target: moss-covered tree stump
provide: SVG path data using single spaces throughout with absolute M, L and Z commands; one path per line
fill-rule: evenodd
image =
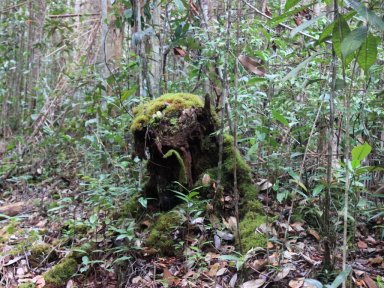
M 215 180 L 217 176 L 217 170 L 219 150 L 218 138 L 212 134 L 217 130 L 218 124 L 216 113 L 212 110 L 208 96 L 204 102 L 199 96 L 183 93 L 167 94 L 135 108 L 134 113 L 134 119 L 130 130 L 134 133 L 135 151 L 140 158 L 148 158 L 147 169 L 149 173 L 149 179 L 144 189 L 145 197 L 156 199 L 153 203 L 157 203 L 160 209 L 168 210 L 177 204 L 178 199 L 175 195 L 175 182 L 179 182 L 189 188 L 201 184 L 201 179 L 204 174 L 208 174 L 210 179 Z M 237 162 L 239 190 L 243 194 L 248 191 L 256 195 L 250 176 L 250 169 L 233 146 L 233 138 L 228 135 L 224 135 L 224 157 L 222 184 L 225 194 L 232 194 L 234 158 Z M 206 198 L 214 196 L 205 190 L 201 196 Z
M 257 190 L 251 179 L 251 170 L 234 146 L 232 137 L 224 134 L 223 149 L 223 159 L 221 185 L 222 189 L 218 189 L 215 184 L 218 174 L 219 140 L 215 133 L 218 129 L 218 117 L 212 108 L 208 97 L 203 101 L 199 96 L 183 93 L 164 95 L 156 99 L 140 105 L 134 109 L 134 117 L 131 127 L 134 137 L 136 154 L 143 159 L 147 159 L 147 169 L 149 178 L 144 187 L 143 195 L 149 199 L 149 205 L 160 210 L 167 211 L 179 204 L 181 200 L 175 195 L 175 190 L 181 191 L 177 182 L 190 189 L 199 186 L 203 186 L 198 190 L 202 199 L 213 199 L 214 213 L 223 216 L 234 215 L 234 208 L 235 198 L 233 186 L 234 178 L 234 164 L 236 159 L 238 189 L 240 194 L 241 220 L 240 224 L 242 241 L 246 249 L 266 244 L 265 236 L 254 234 L 256 226 L 264 222 L 264 218 L 261 204 L 257 200 Z M 166 251 L 173 242 L 169 235 L 173 227 L 169 222 L 166 226 L 155 225 L 149 235 L 149 246 L 160 241 L 168 244 Z M 158 222 L 163 223 L 168 215 L 160 216 Z M 164 237 L 168 237 L 170 242 L 166 241 Z

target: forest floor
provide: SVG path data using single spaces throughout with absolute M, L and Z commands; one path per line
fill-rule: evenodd
M 151 252 L 151 247 L 126 251 L 122 248 L 127 239 L 115 239 L 109 236 L 106 222 L 88 220 L 88 225 L 84 230 L 81 226 L 73 227 L 72 215 L 80 215 L 84 220 L 89 218 L 86 206 L 81 197 L 71 202 L 78 192 L 77 181 L 69 181 L 59 177 L 30 185 L 26 179 L 19 178 L 15 181 L 7 178 L 0 193 L 0 287 L 120 287 L 144 287 L 293 287 L 322 287 L 318 281 L 308 279 L 319 279 L 327 283 L 332 282 L 341 269 L 342 252 L 340 248 L 335 248 L 332 260 L 335 264 L 334 271 L 323 271 L 323 240 L 317 224 L 293 219 L 288 223 L 288 217 L 292 203 L 281 204 L 264 190 L 259 195 L 259 200 L 263 203 L 266 214 L 270 215 L 269 224 L 262 224 L 255 233 L 265 233 L 269 240 L 266 247 L 252 249 L 243 255 L 237 252 L 230 232 L 220 238 L 214 237 L 206 244 L 200 246 L 192 244 L 198 242 L 199 235 L 194 235 L 195 239 L 186 239 L 183 257 L 157 257 L 155 252 Z M 366 223 L 364 219 L 359 219 L 356 228 L 355 240 L 351 240 L 349 264 L 352 269 L 350 284 L 355 287 L 384 287 L 384 243 L 371 223 Z M 47 271 L 52 270 L 67 257 L 74 257 L 77 262 L 75 273 L 56 272 L 59 276 L 47 283 Z M 147 234 L 134 232 L 135 241 L 140 242 Z M 293 204 L 298 207 L 314 205 L 303 201 Z M 202 220 L 199 224 L 200 231 L 207 229 Z M 337 247 L 342 247 L 342 239 L 336 239 Z M 341 274 L 332 287 L 336 287 Z M 85 248 L 91 243 L 92 249 Z

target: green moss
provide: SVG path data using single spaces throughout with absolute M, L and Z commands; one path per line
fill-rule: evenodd
M 41 264 L 45 261 L 51 261 L 55 259 L 57 255 L 56 254 L 53 249 L 49 244 L 42 242 L 43 243 L 38 243 L 33 245 L 30 249 L 30 252 L 29 261 L 32 267 L 36 267 Z
M 143 130 L 150 122 L 153 119 L 164 117 L 172 118 L 173 115 L 177 115 L 183 110 L 189 108 L 203 108 L 203 102 L 201 98 L 195 95 L 190 94 L 186 93 L 169 93 L 171 94 L 166 94 L 149 102 L 140 105 L 133 109 L 134 118 L 131 127 L 131 131 L 134 132 Z
M 175 247 L 176 242 L 173 239 L 172 233 L 175 229 L 177 227 L 182 224 L 182 220 L 179 214 L 175 211 L 170 211 L 170 212 L 162 214 L 158 217 L 154 226 L 150 228 L 150 232 L 148 237 L 146 241 L 146 246 L 155 248 L 161 255 L 167 255 L 172 256 L 178 253 Z
M 244 218 L 240 222 L 240 231 L 243 248 L 247 251 L 255 247 L 265 247 L 267 243 L 267 239 L 265 234 L 259 233 L 255 231 L 261 224 L 265 223 L 265 216 L 261 215 L 257 212 L 250 211 L 245 214 Z M 256 202 L 251 205 L 256 205 Z
M 140 202 L 139 204 L 138 200 L 141 195 L 138 193 L 136 193 L 128 200 L 122 204 L 122 205 L 114 214 L 114 219 L 126 218 L 128 217 L 132 218 L 136 218 L 139 214 L 141 207 Z
M 173 155 L 175 156 L 178 161 L 180 169 L 179 178 L 179 182 L 182 183 L 187 183 L 187 177 L 185 169 L 185 166 L 183 160 L 178 151 L 174 150 L 175 149 L 170 149 L 163 157 L 163 158 L 167 158 Z
M 297 213 L 293 213 L 291 218 L 291 222 L 293 223 L 296 222 L 305 222 L 301 214 L 300 214 L 296 212 Z
M 54 266 L 49 270 L 43 274 L 43 276 L 46 282 L 46 284 L 50 285 L 50 287 L 59 287 L 64 286 L 67 281 L 76 273 L 77 269 L 77 263 L 75 259 L 71 258 L 64 258 L 60 263 Z
M 34 288 L 36 287 L 34 283 L 30 282 L 25 282 L 27 283 L 22 283 L 18 285 L 18 288 Z

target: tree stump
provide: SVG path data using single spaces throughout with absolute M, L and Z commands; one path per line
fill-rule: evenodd
M 216 113 L 212 110 L 208 95 L 203 102 L 199 96 L 183 93 L 164 95 L 147 103 L 140 105 L 134 109 L 134 119 L 131 127 L 134 137 L 136 154 L 141 158 L 147 159 L 147 170 L 149 174 L 149 179 L 144 188 L 144 197 L 155 199 L 152 203 L 162 210 L 169 210 L 179 203 L 179 199 L 175 195 L 174 190 L 180 189 L 175 181 L 190 189 L 201 183 L 203 175 L 208 175 L 213 184 L 217 176 L 217 170 L 219 150 L 218 138 L 214 134 L 218 126 L 218 119 Z M 233 137 L 225 135 L 224 140 L 223 167 L 222 176 L 223 195 L 217 195 L 217 191 L 210 189 L 201 189 L 200 196 L 204 198 L 216 198 L 220 200 L 225 195 L 233 196 L 233 164 L 235 157 L 237 162 L 239 189 L 241 193 L 246 189 L 255 189 L 250 178 L 250 169 L 233 146 Z M 234 201 L 229 201 L 232 206 Z

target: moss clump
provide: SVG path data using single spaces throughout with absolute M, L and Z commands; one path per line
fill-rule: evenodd
M 30 249 L 31 254 L 29 257 L 29 261 L 32 267 L 36 267 L 43 263 L 45 261 L 51 261 L 55 259 L 57 255 L 54 253 L 54 249 L 48 244 L 43 242 L 44 243 L 38 243 L 33 245 Z
M 47 287 L 59 287 L 64 286 L 67 281 L 69 280 L 72 275 L 76 273 L 77 269 L 77 263 L 75 259 L 68 257 L 69 258 L 64 258 L 60 263 L 54 266 L 49 270 L 45 273 L 44 272 L 43 276 L 46 282 L 49 286 Z
M 22 283 L 18 285 L 18 288 L 34 288 L 36 287 L 34 283 L 30 282 L 25 282 L 27 283 Z
M 145 244 L 149 247 L 153 247 L 162 255 L 167 255 L 172 256 L 181 251 L 176 251 L 175 245 L 176 243 L 173 238 L 172 234 L 176 227 L 182 224 L 182 220 L 179 214 L 175 211 L 170 211 L 170 212 L 162 214 L 159 216 L 154 226 L 150 228 L 150 232 Z
M 122 205 L 114 214 L 114 218 L 117 219 L 124 219 L 128 217 L 135 218 L 139 217 L 140 210 L 142 207 L 138 201 L 141 195 L 137 193 L 133 195 L 125 202 Z
M 247 251 L 255 247 L 265 247 L 267 243 L 267 239 L 265 235 L 261 233 L 256 232 L 256 230 L 261 224 L 265 223 L 265 216 L 261 215 L 258 212 L 250 211 L 245 214 L 244 218 L 240 222 L 240 231 L 242 242 L 243 248 Z M 256 205 L 256 203 L 253 203 L 252 206 Z
M 133 113 L 135 117 L 131 126 L 131 131 L 134 132 L 140 131 L 148 125 L 152 119 L 157 119 L 166 116 L 170 118 L 174 114 L 179 114 L 183 110 L 189 108 L 203 108 L 203 102 L 200 97 L 192 94 L 184 93 L 169 93 L 171 94 L 166 94 L 147 103 L 142 104 L 133 109 Z

